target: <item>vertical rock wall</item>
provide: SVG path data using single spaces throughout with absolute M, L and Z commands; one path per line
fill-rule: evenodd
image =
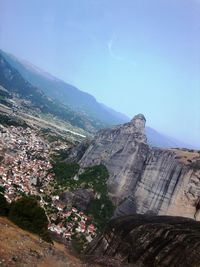
M 144 132 L 146 120 L 142 114 L 139 114 L 129 123 L 100 131 L 95 137 L 79 162 L 82 167 L 85 167 L 102 163 L 106 166 L 109 172 L 108 189 L 110 198 L 117 207 L 115 216 L 137 213 L 151 213 L 160 215 L 164 214 L 191 217 L 200 220 L 200 216 L 199 212 L 200 206 L 200 154 L 184 150 L 152 148 L 148 146 Z

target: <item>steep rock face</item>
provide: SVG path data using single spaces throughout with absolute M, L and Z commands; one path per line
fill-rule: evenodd
M 91 261 L 107 266 L 113 267 L 122 266 L 149 267 L 153 266 L 168 267 L 195 267 L 199 266 L 200 258 L 200 249 L 199 245 L 200 233 L 200 223 L 187 218 L 164 216 L 140 215 L 134 215 L 130 216 L 125 216 L 110 221 L 104 232 L 92 241 L 86 250 L 86 253 Z
M 93 140 L 80 161 L 80 166 L 85 167 L 101 164 L 101 163 L 105 164 L 108 169 L 110 177 L 108 182 L 108 186 L 110 195 L 114 202 L 115 202 L 131 193 L 133 189 L 141 171 L 149 148 L 146 143 L 146 137 L 144 133 L 145 119 L 143 115 L 139 114 L 129 123 L 111 128 L 99 131 Z M 135 179 L 132 177 L 135 176 Z
M 78 210 L 83 211 L 85 211 L 87 208 L 90 202 L 94 197 L 93 191 L 89 189 L 83 189 L 79 188 L 81 189 L 77 189 L 72 192 L 68 191 L 64 192 L 60 195 L 60 200 L 66 205 L 68 209 L 71 209 L 73 207 L 78 208 Z
M 126 215 L 136 213 L 146 213 L 175 215 L 191 217 L 200 220 L 199 207 L 200 209 L 200 154 L 194 151 L 171 149 L 162 149 L 149 147 L 144 132 L 146 119 L 141 113 L 133 118 L 131 122 L 108 129 L 99 131 L 88 147 L 79 162 L 82 168 L 103 163 L 107 168 L 109 172 L 108 189 L 110 198 L 117 207 L 115 216 Z

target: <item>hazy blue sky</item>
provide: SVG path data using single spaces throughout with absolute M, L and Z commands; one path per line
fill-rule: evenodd
M 131 117 L 137 113 L 142 113 L 146 116 L 148 124 L 157 130 L 180 139 L 186 142 L 200 145 L 200 0 L 0 0 L 0 47 L 5 50 L 25 59 L 85 91 L 89 92 L 102 102 L 119 111 L 123 112 Z

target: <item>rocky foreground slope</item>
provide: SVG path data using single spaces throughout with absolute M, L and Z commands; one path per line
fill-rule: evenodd
M 0 217 L 0 266 L 5 267 L 69 267 L 83 267 L 92 266 L 86 264 L 82 262 L 74 256 L 72 252 L 68 250 L 65 246 L 54 242 L 54 245 L 45 242 L 39 239 L 39 237 L 23 230 L 19 228 L 4 217 Z M 97 265 L 92 265 L 93 266 Z
M 27 232 L 19 228 L 12 223 L 8 220 L 0 216 L 0 266 L 8 267 L 12 267 L 39 266 L 58 266 L 56 267 L 66 266 L 73 267 L 82 265 L 76 265 L 68 258 L 66 253 L 63 248 L 59 248 L 57 244 L 55 247 L 43 241 L 40 241 L 38 237 Z
M 86 253 L 91 262 L 101 264 L 104 266 L 115 267 L 119 266 L 150 267 L 154 266 L 165 267 L 196 267 L 200 266 L 200 248 L 199 244 L 200 236 L 200 223 L 187 218 L 167 216 L 137 215 L 133 215 L 111 220 L 104 232 L 104 233 L 94 240 L 92 242 L 88 247 Z
M 199 207 L 200 209 L 200 153 L 196 151 L 191 151 L 184 149 L 162 149 L 151 147 L 147 144 L 146 137 L 144 133 L 146 119 L 141 113 L 133 118 L 131 122 L 108 129 L 100 130 L 92 141 L 86 147 L 82 144 L 71 153 L 69 160 L 78 160 L 80 165 L 84 168 L 93 165 L 104 164 L 107 168 L 109 173 L 108 188 L 110 198 L 117 207 L 115 214 L 117 216 L 126 215 L 136 213 L 149 213 L 159 215 L 173 215 L 194 218 L 200 221 Z

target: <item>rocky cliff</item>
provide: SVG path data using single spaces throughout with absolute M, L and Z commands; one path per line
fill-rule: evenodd
M 164 214 L 182 216 L 193 218 L 200 221 L 199 207 L 200 209 L 200 152 L 183 149 L 162 149 L 150 147 L 147 143 L 146 137 L 144 133 L 146 119 L 141 113 L 133 118 L 131 122 L 108 129 L 100 130 L 89 144 L 85 152 L 77 153 L 82 156 L 78 158 L 80 164 L 83 168 L 94 165 L 103 164 L 107 167 L 109 173 L 108 188 L 110 198 L 117 207 L 115 216 L 126 215 L 136 213 L 151 213 L 159 215 Z
M 111 220 L 104 232 L 91 242 L 85 252 L 92 263 L 100 263 L 102 266 L 117 267 L 133 266 L 136 267 L 150 267 L 154 266 L 165 267 L 198 267 L 200 260 L 200 249 L 199 245 L 200 233 L 200 223 L 187 218 L 167 216 L 137 215 L 132 215 Z

